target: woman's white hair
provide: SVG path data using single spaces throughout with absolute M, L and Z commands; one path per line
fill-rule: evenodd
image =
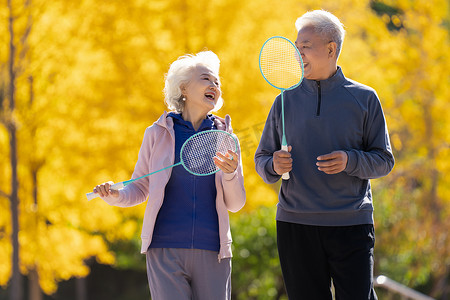
M 179 113 L 183 112 L 184 106 L 182 87 L 189 83 L 193 72 L 197 66 L 205 66 L 211 70 L 219 81 L 219 75 L 220 61 L 217 55 L 211 51 L 203 51 L 194 55 L 192 54 L 188 54 L 180 57 L 172 63 L 167 74 L 166 73 L 164 92 L 166 105 L 170 110 L 174 110 Z M 223 99 L 221 95 L 213 111 L 219 110 L 223 104 Z
M 336 43 L 337 47 L 337 57 L 339 57 L 342 47 L 345 35 L 345 31 L 342 24 L 338 18 L 331 13 L 324 10 L 314 10 L 306 13 L 300 17 L 296 20 L 295 25 L 298 33 L 302 28 L 310 26 L 314 28 L 315 32 L 319 34 L 324 38 Z

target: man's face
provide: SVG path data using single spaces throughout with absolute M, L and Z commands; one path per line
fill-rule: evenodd
M 311 80 L 323 80 L 328 78 L 336 71 L 336 60 L 330 51 L 334 49 L 331 44 L 335 44 L 315 33 L 312 27 L 308 26 L 303 28 L 299 31 L 295 43 L 302 57 L 304 65 L 304 77 Z

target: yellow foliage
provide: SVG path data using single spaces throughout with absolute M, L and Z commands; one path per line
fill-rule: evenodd
M 384 108 L 397 161 L 392 177 L 393 183 L 377 182 L 377 189 L 386 188 L 391 195 L 398 195 L 401 189 L 408 190 L 413 180 L 422 181 L 425 165 L 435 166 L 439 174 L 437 196 L 443 208 L 442 217 L 449 218 L 449 182 L 450 105 L 449 68 L 450 64 L 448 28 L 441 26 L 444 20 L 448 21 L 448 0 L 425 1 L 387 0 L 382 2 L 399 8 L 404 15 L 379 16 L 371 9 L 369 0 L 318 1 L 202 0 L 177 1 L 169 0 L 112 2 L 91 0 L 78 2 L 36 0 L 30 9 L 25 10 L 15 2 L 18 17 L 15 42 L 23 55 L 17 54 L 17 109 L 15 113 L 18 124 L 20 199 L 20 257 L 23 274 L 34 268 L 38 270 L 42 289 L 47 293 L 55 292 L 58 281 L 75 276 L 86 276 L 90 270 L 83 261 L 92 257 L 105 264 L 114 264 L 114 254 L 107 248 L 107 243 L 139 236 L 144 205 L 125 209 L 112 207 L 98 200 L 87 202 L 83 196 L 97 184 L 108 180 L 121 181 L 131 176 L 145 128 L 153 123 L 165 108 L 162 94 L 164 75 L 170 63 L 181 55 L 208 49 L 215 51 L 221 59 L 221 74 L 225 104 L 219 115 L 231 114 L 233 127 L 241 142 L 247 200 L 244 211 L 252 211 L 262 205 L 275 206 L 279 185 L 266 185 L 255 172 L 253 158 L 269 110 L 279 91 L 268 85 L 259 73 L 258 56 L 263 43 L 269 36 L 282 35 L 294 40 L 296 36 L 294 24 L 296 18 L 308 10 L 324 8 L 336 14 L 344 23 L 347 34 L 339 62 L 346 76 L 373 87 L 377 90 Z M 0 285 L 6 285 L 10 275 L 10 214 L 2 212 L 0 219 L 0 268 Z M 10 190 L 9 148 L 7 131 L 0 127 L 0 191 L 7 194 Z M 6 86 L 8 52 L 7 11 L 0 7 L 0 87 Z M 33 29 L 23 45 L 21 40 L 28 15 L 33 16 Z M 9 211 L 8 200 L 0 195 L 0 210 Z M 390 32 L 386 25 L 390 21 L 404 29 Z M 419 201 L 422 194 L 417 188 L 408 195 Z M 395 196 L 384 200 L 394 207 Z M 33 198 L 33 188 L 37 188 L 37 199 Z M 37 182 L 33 182 L 32 174 L 37 175 Z

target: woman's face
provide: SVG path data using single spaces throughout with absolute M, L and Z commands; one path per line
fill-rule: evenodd
M 221 95 L 220 83 L 217 75 L 212 72 L 209 68 L 200 65 L 194 68 L 189 82 L 183 89 L 183 94 L 186 99 L 185 104 L 185 109 L 191 110 L 194 109 L 198 111 L 204 112 L 205 115 L 214 109 Z

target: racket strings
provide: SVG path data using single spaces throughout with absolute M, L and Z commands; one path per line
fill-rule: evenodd
M 262 50 L 261 49 L 260 62 L 261 70 L 266 80 L 274 86 L 280 89 L 288 89 L 293 86 L 298 84 L 301 80 L 303 76 L 302 64 L 301 59 L 295 46 L 289 41 L 283 38 L 272 38 L 266 42 Z
M 182 149 L 180 155 L 183 166 L 191 173 L 195 175 L 208 175 L 217 172 L 219 169 L 214 163 L 213 159 L 218 152 L 224 154 L 229 150 L 236 152 L 236 143 L 233 137 L 224 131 L 208 130 L 195 135 L 188 140 L 187 140 Z

